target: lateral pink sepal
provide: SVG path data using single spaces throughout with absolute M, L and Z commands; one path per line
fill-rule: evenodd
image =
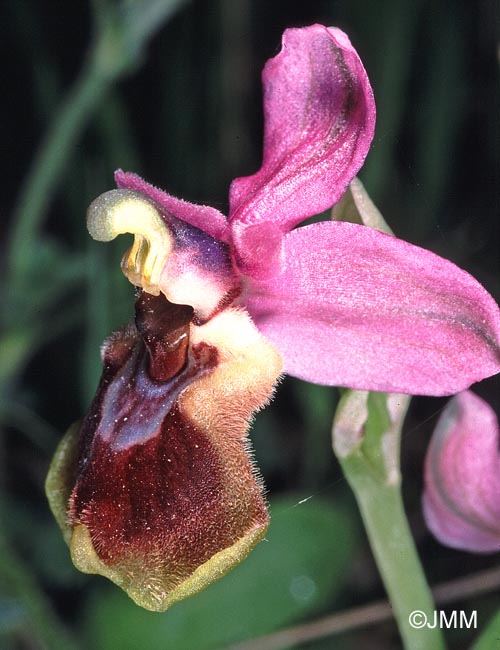
M 321 222 L 292 231 L 284 239 L 284 267 L 279 275 L 266 279 L 248 279 L 242 299 L 259 329 L 278 348 L 284 359 L 286 372 L 312 382 L 367 390 L 436 395 L 453 394 L 500 370 L 500 312 L 494 300 L 474 278 L 450 262 L 428 251 L 366 227 L 344 222 Z

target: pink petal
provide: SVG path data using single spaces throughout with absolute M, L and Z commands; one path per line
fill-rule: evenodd
M 498 422 L 494 412 L 487 403 L 469 391 L 465 391 L 453 399 L 442 414 L 435 431 L 427 454 L 425 471 L 424 514 L 429 528 L 442 543 L 457 548 L 481 552 L 500 551 L 500 467 Z
M 181 220 L 202 230 L 217 239 L 223 239 L 223 234 L 227 226 L 225 216 L 213 207 L 193 204 L 183 200 L 174 197 L 148 183 L 137 175 L 133 173 L 117 170 L 115 173 L 115 181 L 118 188 L 134 190 L 143 194 L 162 206 L 171 214 Z
M 359 225 L 341 222 L 321 222 L 291 231 L 284 240 L 285 267 L 279 276 L 260 280 L 249 280 L 243 299 L 257 326 L 283 355 L 286 372 L 315 383 L 347 386 L 351 388 L 417 394 L 443 395 L 454 393 L 500 370 L 500 312 L 492 298 L 476 280 L 453 264 L 429 252 L 385 234 Z
M 261 169 L 254 175 L 234 180 L 230 192 L 230 219 L 239 262 L 246 273 L 258 274 L 253 256 L 251 230 L 257 225 L 270 222 L 278 233 L 284 233 L 307 217 L 321 212 L 336 203 L 363 163 L 373 136 L 375 117 L 373 94 L 362 63 L 346 35 L 338 29 L 314 25 L 301 29 L 289 29 L 284 32 L 281 52 L 267 63 L 263 71 L 265 124 L 263 161 Z

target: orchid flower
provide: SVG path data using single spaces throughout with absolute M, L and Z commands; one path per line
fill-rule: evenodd
M 425 487 L 423 499 L 424 515 L 430 531 L 444 544 L 459 549 L 478 552 L 500 551 L 500 465 L 498 420 L 492 408 L 483 400 L 469 391 L 464 391 L 452 399 L 443 412 L 433 434 L 426 458 L 425 471 Z
M 71 549 L 73 561 L 83 571 L 103 574 L 124 588 L 139 605 L 159 611 L 208 585 L 244 557 L 265 532 L 268 522 L 261 484 L 251 461 L 246 435 L 253 413 L 268 401 L 282 371 L 313 382 L 371 390 L 441 395 L 453 393 L 499 370 L 500 313 L 490 295 L 469 275 L 441 257 L 361 225 L 331 221 L 295 228 L 300 222 L 337 204 L 362 165 L 373 137 L 375 114 L 373 95 L 364 68 L 345 33 L 317 25 L 284 32 L 282 51 L 266 64 L 263 75 L 265 126 L 263 164 L 256 174 L 232 181 L 228 220 L 215 208 L 191 204 L 159 190 L 132 173 L 116 172 L 117 188 L 97 198 L 88 210 L 88 229 L 95 239 L 106 242 L 125 232 L 134 233 L 134 243 L 123 259 L 122 271 L 138 289 L 135 323 L 112 335 L 103 346 L 103 376 L 89 415 L 69 432 L 58 449 L 48 479 L 48 496 Z

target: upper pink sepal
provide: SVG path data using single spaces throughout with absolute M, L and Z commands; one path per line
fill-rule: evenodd
M 345 222 L 321 222 L 292 231 L 284 239 L 284 269 L 274 278 L 249 280 L 242 298 L 259 329 L 277 347 L 284 359 L 286 372 L 311 382 L 370 390 L 416 394 L 443 395 L 455 393 L 500 370 L 500 313 L 494 300 L 475 279 L 452 263 L 430 252 L 372 229 Z
M 169 213 L 179 219 L 205 232 L 215 238 L 223 240 L 227 225 L 225 216 L 213 207 L 202 205 L 197 205 L 172 196 L 148 183 L 134 173 L 117 170 L 115 174 L 115 181 L 118 188 L 136 191 L 148 197 L 164 208 Z
M 459 549 L 478 552 L 492 552 L 500 550 L 500 467 L 498 422 L 494 412 L 486 402 L 468 390 L 454 397 L 442 414 L 432 438 L 426 459 L 425 472 L 425 488 L 423 502 L 425 519 L 432 533 L 444 544 Z
M 281 52 L 267 62 L 263 73 L 264 95 L 264 150 L 262 168 L 254 175 L 234 180 L 230 192 L 230 222 L 239 265 L 246 274 L 256 275 L 259 266 L 245 237 L 245 229 L 255 223 L 273 222 L 283 234 L 304 219 L 329 208 L 340 199 L 348 184 L 360 168 L 368 151 L 374 132 L 375 108 L 372 90 L 362 64 L 346 35 L 339 29 L 314 25 L 299 29 L 289 29 L 284 32 Z

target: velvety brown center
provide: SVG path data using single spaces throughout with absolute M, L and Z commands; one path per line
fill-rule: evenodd
M 136 304 L 136 331 L 128 328 L 110 338 L 105 349 L 103 375 L 89 414 L 82 425 L 77 473 L 70 501 L 69 516 L 72 525 L 82 524 L 88 528 L 95 549 L 101 560 L 111 566 L 140 558 L 145 568 L 167 566 L 181 579 L 219 551 L 231 545 L 267 517 L 261 491 L 255 480 L 242 440 L 236 444 L 234 437 L 227 435 L 222 421 L 216 431 L 203 431 L 180 406 L 179 399 L 184 390 L 203 375 L 214 372 L 217 366 L 217 350 L 206 344 L 188 345 L 188 328 L 192 310 L 188 307 L 173 305 L 161 297 L 148 296 L 140 291 Z M 228 458 L 239 473 L 231 478 L 224 469 Z

